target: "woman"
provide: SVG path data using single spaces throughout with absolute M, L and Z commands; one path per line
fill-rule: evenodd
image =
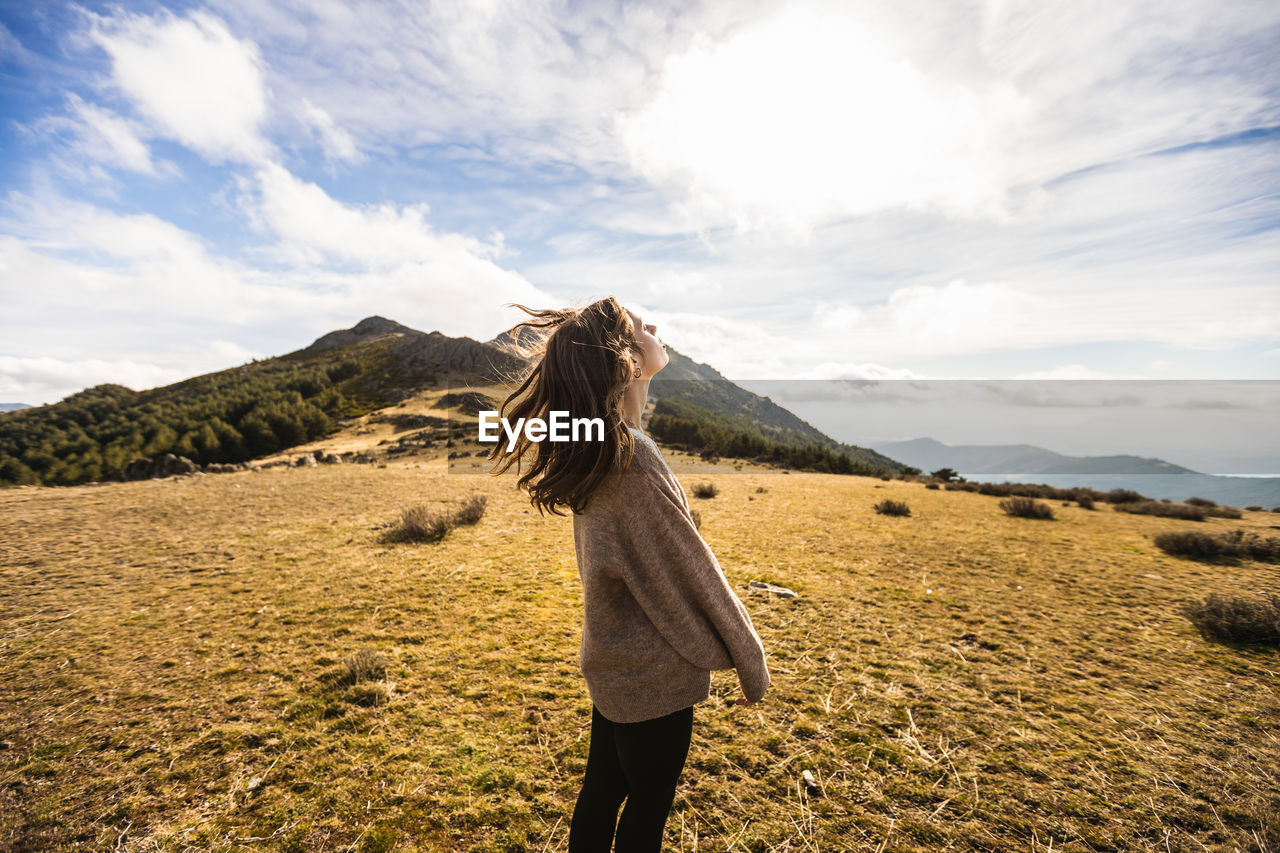
M 533 443 L 522 432 L 498 475 L 536 444 L 532 466 L 516 485 L 528 488 L 533 505 L 559 515 L 558 504 L 573 510 L 575 551 L 584 593 L 584 620 L 579 660 L 593 704 L 587 766 L 570 827 L 569 853 L 607 853 L 616 836 L 616 851 L 658 851 L 691 740 L 693 705 L 710 696 L 710 671 L 735 668 L 744 694 L 735 704 L 748 705 L 760 700 L 771 683 L 764 650 L 744 605 L 728 585 L 717 560 L 695 527 L 683 489 L 640 423 L 650 381 L 670 360 L 653 326 L 609 296 L 580 309 L 535 311 L 516 305 L 535 318 L 518 325 L 551 329 L 522 385 L 503 403 L 503 418 L 545 417 L 552 411 L 568 411 L 571 418 L 600 418 L 604 424 L 603 440 Z M 490 458 L 502 456 L 506 450 L 500 441 Z

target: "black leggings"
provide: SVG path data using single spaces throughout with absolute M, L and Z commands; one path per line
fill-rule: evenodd
M 616 832 L 616 853 L 655 853 L 660 850 L 665 825 L 691 741 L 693 710 L 691 706 L 662 717 L 635 723 L 614 723 L 605 718 L 593 703 L 589 751 L 583 784 L 573 813 L 568 842 L 569 853 L 609 853 Z M 616 813 L 625 797 L 626 805 L 619 820 Z

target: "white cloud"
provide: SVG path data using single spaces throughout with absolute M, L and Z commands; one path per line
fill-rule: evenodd
M 874 363 L 828 362 L 820 363 L 800 377 L 807 380 L 853 379 L 892 380 L 925 379 L 925 375 L 906 368 L 896 368 Z
M 331 197 L 318 185 L 300 180 L 278 164 L 266 164 L 256 174 L 261 199 L 257 216 L 283 240 L 279 250 L 285 253 L 296 253 L 312 263 L 327 260 L 354 262 L 372 268 L 387 268 L 409 262 L 443 262 L 457 265 L 456 274 L 485 265 L 485 270 L 498 271 L 489 259 L 500 255 L 502 248 L 500 238 L 490 245 L 461 234 L 436 232 L 427 220 L 428 204 L 398 206 L 392 204 L 348 206 Z
M 538 166 L 569 164 L 606 173 L 622 169 L 626 156 L 612 132 L 610 118 L 617 109 L 638 107 L 650 93 L 651 80 L 666 54 L 684 49 L 695 31 L 715 35 L 769 2 L 690 3 L 668 0 L 642 4 L 567 5 L 559 0 L 449 0 L 415 5 L 410 13 L 400 4 L 359 0 L 341 3 L 262 3 L 255 0 L 215 0 L 219 10 L 243 32 L 251 32 L 271 58 L 270 87 L 283 101 L 321 101 L 336 124 L 351 131 L 367 150 L 379 145 L 412 146 L 478 145 L 519 171 Z
M 504 303 L 542 304 L 551 300 L 518 273 L 500 267 L 494 260 L 504 254 L 500 233 L 489 244 L 461 234 L 437 232 L 427 220 L 427 205 L 392 205 L 350 206 L 333 199 L 318 185 L 300 180 L 281 166 L 267 163 L 257 174 L 259 196 L 253 218 L 280 238 L 270 253 L 346 297 L 354 313 L 390 315 L 411 327 L 419 318 L 448 334 L 490 337 L 494 332 L 494 309 Z
M 119 215 L 90 205 L 58 199 L 23 199 L 14 205 L 15 212 L 27 217 L 21 226 L 22 236 L 0 236 L 0 293 L 12 292 L 10 323 L 36 327 L 53 317 L 62 318 L 88 311 L 114 317 L 151 318 L 142 325 L 181 323 L 212 318 L 231 324 L 256 322 L 288 306 L 295 309 L 303 302 L 303 293 L 286 300 L 273 281 L 232 261 L 209 254 L 196 236 L 149 214 Z M 99 331 L 90 318 L 81 316 L 76 323 L 85 338 L 78 343 L 89 347 Z M 8 335 L 11 348 L 26 336 L 15 330 Z M 134 341 L 109 343 L 112 347 L 132 346 Z
M 495 333 L 495 310 L 503 303 L 547 304 L 555 301 L 516 273 L 498 266 L 493 259 L 503 253 L 501 237 L 486 243 L 458 234 L 436 232 L 425 219 L 426 207 L 346 206 L 276 164 L 267 164 L 242 194 L 259 224 L 277 236 L 269 265 L 257 266 L 215 254 L 200 237 L 151 214 L 123 214 L 48 193 L 32 196 L 11 192 L 4 202 L 0 233 L 0 298 L 8 304 L 6 342 L 12 356 L 90 351 L 110 364 L 145 363 L 140 353 L 161 352 L 182 376 L 202 373 L 304 346 L 325 332 L 350 326 L 366 315 L 382 314 L 419 329 L 486 339 Z M 57 329 L 78 329 L 74 338 L 56 336 Z
M 242 364 L 257 358 L 267 357 L 275 354 L 265 354 L 242 346 L 234 342 L 220 339 L 212 341 L 209 345 L 209 349 L 212 355 L 218 359 L 220 363 L 230 366 L 234 364 Z
M 1280 6 L 1258 0 L 1225 5 L 1207 0 L 1137 0 L 1117 4 L 1097 0 L 1052 5 L 1031 0 L 987 0 L 975 44 L 989 70 L 1021 86 L 1036 103 L 1036 121 L 1027 130 L 1023 144 L 1012 150 L 1007 164 L 1014 181 L 1039 181 L 1074 170 L 1171 146 L 1215 138 L 1255 127 L 1275 124 L 1280 112 L 1270 92 L 1274 29 L 1280 22 Z
M 669 304 L 692 298 L 703 299 L 710 297 L 716 297 L 724 291 L 721 284 L 705 272 L 697 269 L 689 270 L 666 270 L 657 277 L 648 281 L 647 288 L 652 295 L 662 299 Z
M 1059 366 L 1045 370 L 1032 371 L 1019 373 L 1010 378 L 1014 380 L 1108 380 L 1127 379 L 1138 380 L 1148 378 L 1137 374 L 1118 374 L 1108 371 L 1103 371 L 1092 369 L 1080 364 L 1071 364 Z
M 1280 6 L 1244 3 L 1227 10 L 1208 2 L 1101 4 L 988 3 L 984 9 L 916 2 L 858 4 L 785 6 L 777 20 L 752 20 L 721 38 L 704 38 L 668 60 L 666 82 L 643 109 L 623 110 L 618 127 L 637 167 L 674 201 L 664 217 L 675 230 L 737 228 L 730 238 L 805 243 L 820 225 L 879 210 L 908 207 L 952 215 L 1023 216 L 1037 214 L 1035 184 L 1081 169 L 1280 122 L 1280 107 L 1270 90 L 1268 33 L 1280 24 Z M 656 234 L 664 230 L 630 214 L 638 232 Z M 869 32 L 876 43 L 861 50 Z
M 82 329 L 85 351 L 113 360 L 165 361 L 148 353 L 115 353 L 111 336 L 150 340 L 145 323 L 207 325 L 190 337 L 204 358 L 241 359 L 218 341 L 273 354 L 375 312 L 421 328 L 486 338 L 495 332 L 493 306 L 508 301 L 555 304 L 592 281 L 665 308 L 663 338 L 733 376 L 874 375 L 908 359 L 989 351 L 984 363 L 1026 366 L 1002 350 L 1137 339 L 1188 347 L 1230 347 L 1247 339 L 1280 340 L 1280 296 L 1275 289 L 1275 146 L 1252 145 L 1142 158 L 1150 151 L 1280 124 L 1266 44 L 1280 18 L 1280 6 L 1248 0 L 1228 8 L 1202 0 L 1051 5 L 1015 0 L 974 5 L 911 0 L 864 0 L 855 4 L 677 3 L 566 6 L 556 0 L 433 3 L 408 13 L 392 3 L 213 0 L 213 13 L 94 16 L 93 38 L 111 57 L 111 83 L 136 109 L 112 99 L 72 101 L 67 122 L 84 163 L 82 193 L 119 187 L 113 168 L 150 176 L 169 168 L 148 145 L 163 136 L 230 168 L 192 177 L 222 179 L 220 215 L 246 215 L 269 244 L 226 258 L 207 240 L 145 211 L 149 200 L 130 193 L 126 214 L 41 196 L 3 227 L 17 236 L 0 244 L 0 289 L 11 293 L 6 339 L 16 354 L 79 355 L 42 348 L 58 328 Z M 451 179 L 431 186 L 433 205 L 354 203 L 287 170 L 280 151 L 319 158 L 316 142 L 331 163 L 362 162 L 375 182 L 443 169 Z M 115 312 L 96 329 L 80 305 Z M 1192 364 L 1196 354 L 1171 356 L 1166 375 Z M 0 28 L 0 51 L 22 48 Z M 383 157 L 396 157 L 395 173 L 379 171 Z
M 819 327 L 828 331 L 846 331 L 853 328 L 863 319 L 864 313 L 862 309 L 855 305 L 847 304 L 834 304 L 820 303 L 813 309 L 813 317 L 817 322 Z
M 620 295 L 623 304 L 639 312 L 647 322 L 656 324 L 661 339 L 693 360 L 708 364 L 730 379 L 769 378 L 788 375 L 788 352 L 795 346 L 787 336 L 774 334 L 753 322 L 734 320 L 722 315 L 692 312 L 668 312 L 649 309 L 638 302 Z
M 361 154 L 347 131 L 337 126 L 330 114 L 325 110 L 313 104 L 309 98 L 303 98 L 301 106 L 303 119 L 316 133 L 328 159 L 332 161 L 347 161 L 352 162 L 362 159 Z
M 858 351 L 908 353 L 914 355 L 981 351 L 1011 346 L 1038 346 L 1043 344 L 1043 330 L 1035 317 L 1048 315 L 1049 300 L 1018 288 L 999 283 L 967 284 L 962 280 L 953 280 L 944 286 L 914 285 L 895 289 L 884 303 L 859 309 L 839 330 L 843 337 L 854 342 Z M 837 309 L 848 313 L 848 308 Z
M 183 19 L 164 11 L 155 18 L 127 14 L 119 18 L 97 17 L 91 36 L 112 58 L 112 81 L 159 131 L 211 159 L 257 162 L 269 156 L 271 150 L 260 129 L 268 110 L 268 95 L 264 80 L 264 64 L 255 42 L 236 39 L 220 19 L 198 11 Z
M 1006 82 L 981 90 L 921 72 L 889 33 L 877 32 L 865 15 L 832 7 L 810 8 L 794 6 L 742 29 L 722 44 L 700 40 L 685 54 L 668 57 L 659 93 L 642 109 L 619 117 L 619 129 L 635 169 L 682 201 L 698 225 L 736 224 L 739 231 L 784 229 L 804 238 L 817 222 L 894 207 L 933 208 L 966 216 L 999 215 L 1004 184 L 1000 152 L 1027 108 L 1022 95 Z
M 107 165 L 153 176 L 159 173 L 148 146 L 140 137 L 136 125 L 108 110 L 85 102 L 73 93 L 69 99 L 75 116 L 77 136 L 75 147 L 80 154 Z
M 115 383 L 138 390 L 159 386 L 180 380 L 186 375 L 182 371 L 152 363 L 124 360 L 83 359 L 69 360 L 47 357 L 17 357 L 0 355 L 0 394 L 9 397 L 22 396 L 23 402 L 38 405 L 57 401 L 72 393 L 97 384 Z

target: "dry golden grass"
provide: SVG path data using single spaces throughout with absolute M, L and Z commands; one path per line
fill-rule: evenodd
M 338 465 L 67 488 L 0 491 L 0 846 L 6 849 L 562 851 L 587 752 L 591 704 L 577 665 L 581 604 L 570 518 L 540 517 L 507 478 L 446 473 L 443 460 L 420 457 L 378 466 Z M 1205 565 L 1164 555 L 1149 537 L 1188 522 L 1062 506 L 1051 522 L 1006 517 L 992 497 L 867 478 L 772 473 L 671 457 L 682 483 L 711 478 L 720 493 L 699 503 L 703 533 L 750 610 L 768 651 L 775 684 L 761 703 L 742 709 L 734 672 L 714 673 L 712 699 L 696 706 L 694 739 L 666 832 L 670 851 L 1133 850 L 1276 850 L 1280 793 L 1276 652 L 1207 644 L 1176 608 L 1190 598 L 1280 588 L 1280 567 L 1265 564 Z M 452 507 L 473 493 L 489 497 L 483 519 L 432 544 L 382 544 L 380 536 L 412 504 Z M 1276 516 L 1247 512 L 1242 522 L 1210 518 L 1197 529 L 1264 528 Z M 746 595 L 750 579 L 796 589 L 796 601 Z M 879 515 L 871 507 L 883 498 L 909 502 L 910 518 Z

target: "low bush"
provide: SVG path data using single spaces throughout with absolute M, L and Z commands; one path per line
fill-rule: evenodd
M 706 499 L 713 498 L 718 495 L 718 488 L 714 483 L 706 482 L 693 485 L 693 493 L 696 498 Z
M 925 488 L 931 490 L 940 490 L 940 484 L 933 482 L 931 482 L 926 484 Z
M 1010 516 L 1027 518 L 1052 520 L 1054 517 L 1052 508 L 1047 505 L 1032 498 L 1017 496 L 1000 501 L 999 507 Z
M 451 529 L 450 519 L 447 514 L 419 505 L 403 511 L 398 528 L 393 528 L 389 538 L 393 540 L 410 541 L 438 541 Z
M 1084 509 L 1090 510 L 1094 509 L 1094 502 L 1092 498 L 1085 496 L 1081 496 L 1076 499 L 1078 506 Z
M 943 482 L 942 489 L 975 492 L 983 495 L 1004 497 L 1015 496 L 1038 498 L 1044 500 L 1077 500 L 1082 497 L 1094 501 L 1108 500 L 1108 493 L 1104 493 L 1088 487 L 1079 486 L 1067 488 L 1062 488 L 1040 483 L 1004 482 Z M 1145 497 L 1135 492 L 1130 492 L 1139 500 L 1146 500 Z
M 1220 539 L 1208 533 L 1187 530 L 1185 531 L 1167 531 L 1156 534 L 1153 538 L 1153 543 L 1164 552 L 1170 555 L 1202 560 L 1213 560 L 1227 556 L 1227 551 Z
M 886 499 L 874 505 L 873 510 L 878 513 L 893 516 L 910 516 L 910 511 L 908 506 L 905 502 Z
M 1280 646 L 1280 595 L 1267 593 L 1258 598 L 1222 595 L 1214 593 L 1202 601 L 1187 602 L 1180 610 L 1196 627 L 1204 638 L 1238 643 Z
M 487 497 L 483 495 L 473 495 L 465 500 L 462 506 L 454 514 L 455 524 L 464 525 L 471 525 L 476 523 L 482 518 L 487 506 Z
M 1253 532 L 1246 532 L 1241 528 L 1222 534 L 1214 534 L 1191 531 L 1170 531 L 1157 534 L 1153 537 L 1154 544 L 1162 550 L 1171 555 L 1203 560 L 1211 560 L 1242 557 L 1261 562 L 1280 562 L 1280 538 L 1272 537 L 1264 538 Z
M 1126 502 L 1115 504 L 1114 509 L 1118 511 L 1195 521 L 1204 521 L 1206 514 L 1206 508 L 1184 504 L 1145 500 L 1137 502 Z
M 444 511 L 421 505 L 412 507 L 403 511 L 399 524 L 391 529 L 386 537 L 387 541 L 408 541 L 412 542 L 439 541 L 450 531 L 459 525 L 473 525 L 482 518 L 487 506 L 487 495 L 473 495 L 466 499 L 458 509 L 450 511 Z
M 1190 497 L 1185 500 L 1184 503 L 1194 506 L 1207 507 L 1213 507 L 1217 505 L 1214 501 L 1198 497 Z
M 1261 562 L 1268 562 L 1273 563 L 1280 562 L 1280 538 L 1272 537 L 1262 537 L 1256 533 L 1237 528 L 1218 537 L 1229 547 L 1235 550 L 1237 555 Z

